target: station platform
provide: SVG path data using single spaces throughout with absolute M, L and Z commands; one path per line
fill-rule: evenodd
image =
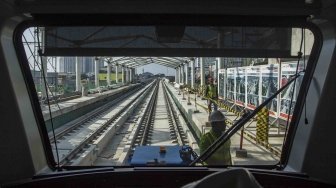
M 271 127 L 269 131 L 270 136 L 268 144 L 259 143 L 256 139 L 256 121 L 252 120 L 245 125 L 243 136 L 243 143 L 242 148 L 247 151 L 247 157 L 236 157 L 236 151 L 240 149 L 241 135 L 241 131 L 239 131 L 231 137 L 231 154 L 233 165 L 273 165 L 277 163 L 279 159 L 281 153 L 281 149 L 283 142 L 283 136 L 278 135 L 283 135 L 280 129 Z M 184 93 L 175 88 L 170 84 L 167 85 L 175 101 L 184 115 L 188 118 L 189 123 L 192 127 L 198 139 L 204 134 L 210 131 L 211 127 L 208 121 L 209 119 L 209 114 L 207 110 L 207 100 L 203 100 L 195 94 L 189 94 L 190 100 L 188 102 L 188 94 Z M 227 119 L 227 126 L 231 127 L 232 123 L 240 118 L 235 114 L 237 113 L 227 111 L 227 110 L 219 108 L 220 111 L 224 114 Z M 199 111 L 198 113 L 195 113 L 195 109 Z M 195 107 L 195 97 L 196 99 L 196 105 Z M 275 134 L 272 136 L 270 135 Z
M 55 129 L 62 125 L 66 123 L 79 116 L 83 115 L 100 106 L 106 103 L 112 97 L 117 97 L 123 93 L 130 90 L 140 86 L 140 84 L 131 84 L 127 85 L 120 85 L 112 89 L 101 93 L 89 94 L 86 96 L 65 101 L 55 104 L 50 105 L 51 115 L 53 118 L 53 122 Z M 40 106 L 41 107 L 44 120 L 46 124 L 48 130 L 50 130 L 50 118 L 49 109 L 47 105 Z

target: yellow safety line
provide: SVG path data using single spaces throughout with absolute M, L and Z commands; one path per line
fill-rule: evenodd
M 207 106 L 205 106 L 201 104 L 200 105 L 197 101 L 196 103 L 197 105 L 203 108 L 208 112 L 208 110 Z M 196 99 L 191 97 L 189 98 L 193 100 L 193 101 L 189 101 L 191 102 L 195 102 L 194 101 L 194 99 Z
M 258 128 L 258 124 L 257 123 L 257 128 L 258 130 L 261 129 L 261 133 L 260 133 L 264 139 L 260 139 L 257 135 L 255 136 L 245 131 L 243 136 L 247 139 L 251 141 L 250 139 L 251 139 L 257 142 L 257 144 L 258 144 L 264 147 L 270 151 L 270 152 L 279 157 L 280 157 L 281 153 L 278 149 L 273 147 L 268 143 L 264 141 L 265 137 L 268 139 L 267 129 L 267 125 Z M 204 98 L 208 100 L 210 100 L 214 103 L 220 108 L 225 109 L 228 111 L 233 113 L 238 116 L 240 115 L 240 112 L 237 111 L 228 106 L 213 99 L 203 96 L 201 97 Z M 208 112 L 208 108 L 205 106 L 196 102 L 197 105 L 203 108 Z M 264 118 L 267 116 L 267 111 L 263 111 L 261 116 Z M 226 123 L 232 125 L 232 122 L 228 120 L 226 120 Z M 257 117 L 256 119 L 258 123 L 259 118 Z M 196 98 L 189 97 L 194 100 Z M 262 121 L 262 123 L 267 123 L 264 121 Z
M 279 157 L 280 157 L 281 153 L 281 151 L 277 150 L 279 149 L 273 147 L 268 143 L 263 142 L 259 140 L 253 135 L 245 131 L 244 132 L 244 138 L 250 141 L 252 141 L 249 139 L 251 139 L 257 142 L 257 144 L 258 144 L 264 147 L 270 151 L 270 152 Z M 226 120 L 226 124 L 227 123 L 231 125 L 233 125 L 232 121 Z

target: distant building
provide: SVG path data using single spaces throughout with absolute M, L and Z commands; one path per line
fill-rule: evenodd
M 140 78 L 149 78 L 153 76 L 153 74 L 149 72 L 144 72 L 144 73 L 139 75 Z
M 60 57 L 59 59 L 58 68 L 58 72 L 63 73 L 75 73 L 76 69 L 75 67 L 76 65 L 76 57 Z M 78 57 L 78 60 L 80 64 L 81 70 L 81 72 L 86 74 L 89 73 L 93 73 L 94 71 L 94 57 Z M 102 66 L 104 66 L 103 64 Z
M 47 83 L 50 85 L 57 85 L 58 83 L 58 73 L 56 72 L 48 72 L 46 76 Z M 41 84 L 43 79 L 43 78 L 40 71 L 37 71 L 31 70 L 31 75 L 32 73 L 33 79 L 35 84 Z
M 59 64 L 58 72 L 63 73 L 74 73 L 75 71 L 75 57 L 61 57 L 59 58 L 59 62 L 58 66 Z
M 94 57 L 81 57 L 82 67 L 82 73 L 94 73 Z

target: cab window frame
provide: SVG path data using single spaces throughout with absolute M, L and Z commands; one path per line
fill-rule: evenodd
M 37 91 L 36 91 L 22 40 L 23 32 L 30 27 L 61 26 L 119 26 L 124 25 L 130 26 L 139 25 L 143 26 L 150 25 L 179 25 L 202 26 L 239 26 L 262 27 L 293 27 L 309 29 L 314 34 L 314 42 L 310 56 L 308 60 L 306 70 L 297 99 L 293 114 L 296 114 L 292 119 L 289 126 L 287 137 L 284 144 L 279 163 L 274 165 L 233 165 L 239 167 L 270 169 L 282 169 L 287 165 L 289 153 L 295 136 L 296 130 L 302 113 L 305 101 L 304 99 L 310 85 L 322 45 L 322 37 L 321 32 L 316 25 L 307 20 L 307 16 L 243 16 L 221 15 L 174 15 L 154 14 L 150 15 L 144 14 L 96 14 L 92 15 L 80 14 L 33 14 L 31 20 L 27 20 L 18 25 L 15 31 L 13 40 L 23 76 L 27 87 L 35 117 L 41 137 L 48 165 L 53 171 L 58 168 L 55 160 L 53 154 L 47 131 L 38 99 Z M 65 166 L 61 168 L 72 170 L 78 169 L 99 168 L 98 166 L 93 167 L 79 166 L 75 167 Z M 188 169 L 193 167 L 183 167 Z M 226 166 L 219 166 L 221 168 Z

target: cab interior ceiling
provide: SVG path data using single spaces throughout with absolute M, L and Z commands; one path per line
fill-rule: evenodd
M 309 15 L 315 14 L 319 12 L 321 5 L 321 0 L 256 0 L 252 1 L 248 0 L 222 1 L 215 1 L 211 0 L 207 1 L 197 0 L 186 0 L 182 1 L 178 0 L 163 0 L 159 1 L 155 0 L 138 1 L 130 0 L 102 0 L 98 1 L 90 0 L 73 0 L 71 1 L 65 0 L 5 0 L 8 2 L 15 5 L 21 12 L 25 13 L 48 14 L 53 13 L 62 14 L 71 12 L 72 13 L 91 13 L 98 14 L 102 13 L 143 14 L 178 14 L 182 13 L 189 14 L 196 14 L 245 15 Z
M 195 17 L 191 15 L 108 15 L 101 14 L 97 15 L 80 15 L 76 14 L 66 15 L 57 15 L 55 14 L 43 15 L 38 14 L 33 16 L 33 22 L 28 21 L 23 24 L 23 28 L 38 26 L 46 28 L 46 41 L 43 55 L 49 56 L 137 56 L 141 57 L 152 56 L 179 57 L 239 57 L 288 58 L 295 58 L 298 56 L 290 54 L 290 28 L 295 27 L 299 28 L 304 27 L 309 27 L 306 16 L 294 16 L 289 17 L 279 16 L 272 16 L 266 18 L 262 16 L 233 16 L 205 15 Z M 227 37 L 232 39 L 235 33 L 226 31 L 233 28 L 238 30 L 240 37 L 246 39 L 244 43 L 239 46 L 233 46 L 227 45 Z M 77 38 L 81 35 L 74 36 L 73 33 L 82 33 L 87 33 L 81 38 Z M 267 44 L 262 41 L 274 41 L 278 42 L 277 47 L 273 43 Z M 252 35 L 248 32 L 250 28 L 254 29 Z M 200 35 L 192 35 L 190 34 L 204 32 Z M 128 31 L 128 35 L 121 32 Z M 90 36 L 87 41 L 86 36 Z M 226 38 L 224 41 L 220 38 Z

